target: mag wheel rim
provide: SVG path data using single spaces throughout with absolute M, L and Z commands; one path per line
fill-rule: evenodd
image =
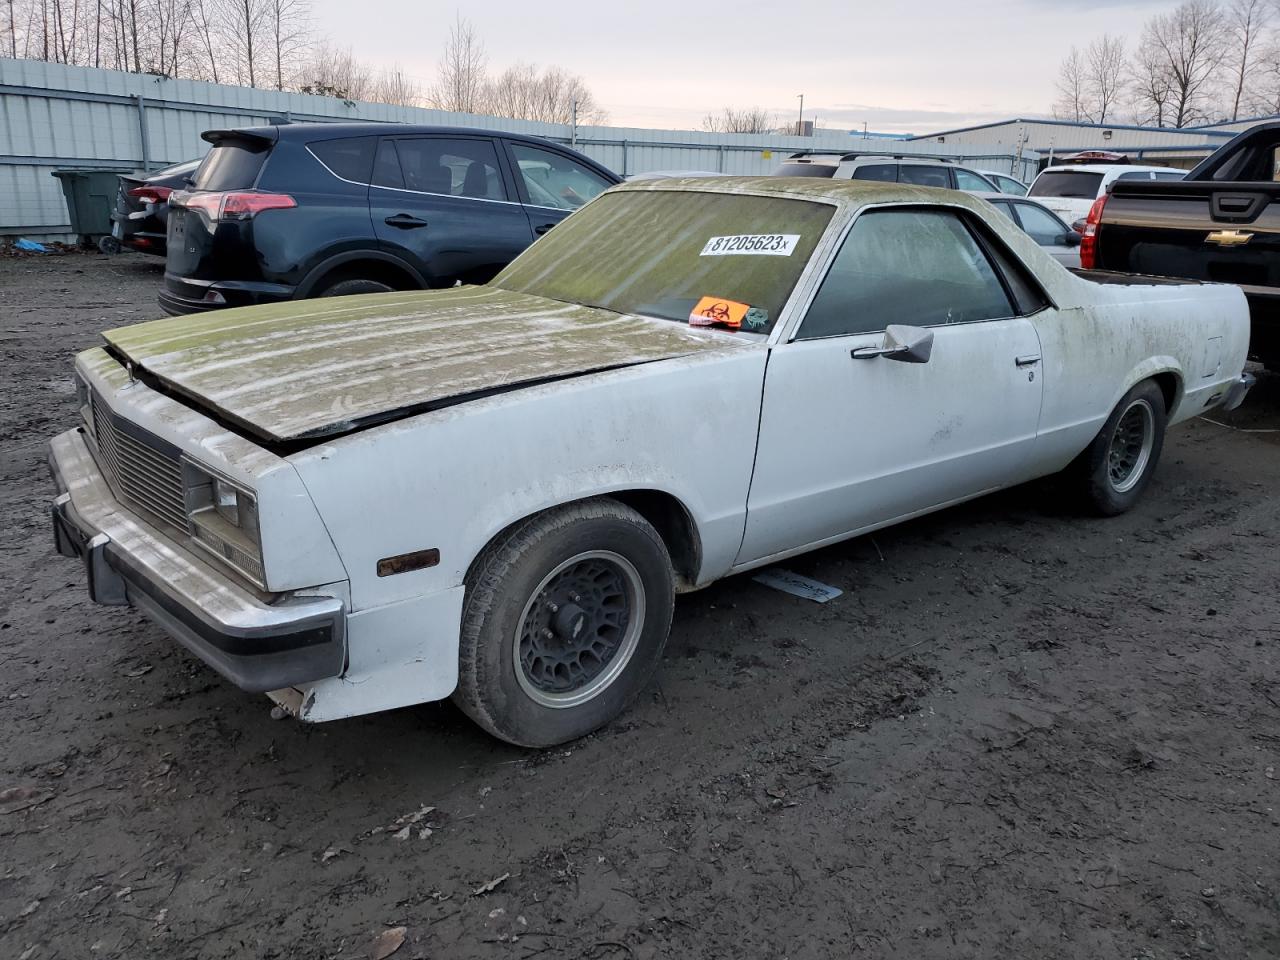
M 515 632 L 513 649 L 516 677 L 524 693 L 540 705 L 555 708 L 578 707 L 600 695 L 621 676 L 637 649 L 644 624 L 645 604 L 643 583 L 636 567 L 620 554 L 602 550 L 582 552 L 560 563 L 542 579 L 525 604 Z
M 1123 413 L 1117 422 L 1108 450 L 1108 477 L 1111 487 L 1118 493 L 1124 493 L 1134 488 L 1144 476 L 1154 446 L 1155 426 L 1154 412 L 1148 400 L 1142 399 L 1133 402 Z

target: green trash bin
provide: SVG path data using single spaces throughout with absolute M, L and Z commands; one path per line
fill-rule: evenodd
M 103 237 L 110 238 L 112 233 L 111 213 L 115 206 L 119 187 L 120 170 L 88 169 L 63 169 L 53 171 L 52 175 L 60 180 L 66 201 L 72 230 L 84 244 L 101 242 Z

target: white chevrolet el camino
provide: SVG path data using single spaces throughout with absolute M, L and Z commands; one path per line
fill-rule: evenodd
M 606 192 L 529 249 L 487 286 L 308 301 L 169 319 L 108 331 L 105 345 L 77 357 L 76 377 L 83 423 L 52 440 L 57 549 L 84 562 L 93 599 L 135 605 L 236 686 L 269 695 L 303 720 L 322 721 L 451 697 L 488 732 L 514 743 L 543 747 L 583 735 L 616 716 L 644 685 L 662 656 L 677 592 L 1047 474 L 1065 471 L 1083 503 L 1106 515 L 1129 509 L 1150 481 L 1168 425 L 1243 399 L 1249 312 L 1235 287 L 1069 273 L 991 206 L 965 195 L 900 185 L 790 178 L 637 182 Z

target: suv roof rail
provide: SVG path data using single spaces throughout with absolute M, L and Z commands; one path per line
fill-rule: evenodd
M 892 160 L 934 162 L 954 164 L 958 161 L 953 157 L 944 157 L 921 155 L 851 153 L 841 156 L 841 161 L 872 160 Z

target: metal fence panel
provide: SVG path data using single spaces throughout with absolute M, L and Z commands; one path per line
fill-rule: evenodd
M 59 182 L 49 174 L 59 167 L 101 167 L 125 171 L 152 169 L 198 157 L 208 148 L 199 135 L 209 129 L 295 121 L 376 121 L 463 126 L 530 134 L 570 144 L 623 176 L 653 170 L 699 170 L 745 175 L 768 174 L 791 152 L 886 153 L 953 157 L 987 169 L 1011 170 L 1015 157 L 993 147 L 863 138 L 841 131 L 819 130 L 814 136 L 754 135 L 633 128 L 564 125 L 359 102 L 0 57 L 0 233 L 62 239 L 70 229 Z M 1029 153 L 1022 161 L 1023 178 L 1034 171 L 1036 155 Z

